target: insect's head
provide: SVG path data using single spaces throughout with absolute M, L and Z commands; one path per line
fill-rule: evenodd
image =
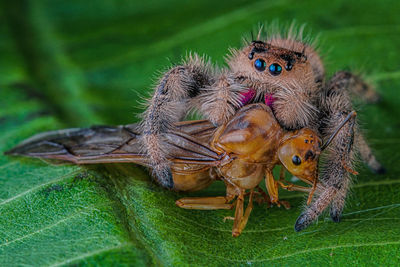
M 304 128 L 298 131 L 288 133 L 286 137 L 282 141 L 278 150 L 278 158 L 288 171 L 297 177 L 312 181 L 317 178 L 319 156 L 321 152 L 321 141 L 315 132 L 307 128 Z

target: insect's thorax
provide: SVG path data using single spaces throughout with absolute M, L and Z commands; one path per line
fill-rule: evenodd
M 231 157 L 241 159 L 250 163 L 264 163 L 268 165 L 269 162 L 273 163 L 277 161 L 276 154 L 280 140 L 285 133 L 276 120 L 269 107 L 263 104 L 252 104 L 243 108 L 225 125 L 218 129 L 211 144 L 215 149 L 225 153 Z
M 228 178 L 238 186 L 247 189 L 253 188 L 259 184 L 264 175 L 265 169 L 272 169 L 279 161 L 277 155 L 277 151 L 281 138 L 285 133 L 275 119 L 269 107 L 263 104 L 252 104 L 243 108 L 225 125 L 218 129 L 211 144 L 215 149 L 220 151 L 225 154 L 230 159 L 229 163 L 220 166 L 219 170 L 222 176 Z

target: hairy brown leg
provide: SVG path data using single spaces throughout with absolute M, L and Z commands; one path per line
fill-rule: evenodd
M 380 174 L 384 174 L 387 170 L 379 163 L 374 155 L 371 150 L 362 134 L 358 133 L 356 133 L 355 142 L 359 152 L 362 159 L 369 167 L 374 173 Z
M 349 79 L 349 84 L 348 86 L 350 90 L 351 93 L 360 98 L 364 101 L 368 103 L 375 103 L 379 101 L 380 99 L 380 95 L 376 92 L 372 86 L 364 81 L 361 77 L 350 72 L 341 72 L 349 76 L 348 81 Z
M 374 90 L 372 86 L 367 83 L 360 77 L 350 72 L 341 71 L 336 73 L 334 77 L 331 80 L 331 84 L 333 82 L 337 84 L 341 91 L 346 91 L 350 94 L 346 98 L 346 103 L 350 102 L 350 95 L 355 95 L 363 100 L 368 103 L 374 103 L 379 101 L 380 97 L 378 93 Z M 385 169 L 378 161 L 372 152 L 371 148 L 369 146 L 360 130 L 356 128 L 355 139 L 355 145 L 362 159 L 374 173 L 381 174 L 385 173 Z
M 193 99 L 193 105 L 215 125 L 220 125 L 226 122 L 234 115 L 236 111 L 241 106 L 240 97 L 241 99 L 240 92 L 246 90 L 237 84 L 232 77 L 231 77 L 226 73 L 221 73 L 217 78 L 214 84 L 205 88 L 204 89 L 201 95 Z
M 183 119 L 190 107 L 187 100 L 200 94 L 201 88 L 210 85 L 213 79 L 211 68 L 204 60 L 195 55 L 189 57 L 183 65 L 172 68 L 160 79 L 153 96 L 149 101 L 149 105 L 144 115 L 144 119 L 142 124 L 143 132 L 143 138 L 142 140 L 144 147 L 150 158 L 153 174 L 161 185 L 167 188 L 173 188 L 173 181 L 168 162 L 166 158 L 166 153 L 161 144 L 162 133 L 164 133 L 171 129 L 173 123 Z
M 351 181 L 351 177 L 349 171 L 353 169 L 354 151 L 353 146 L 354 132 L 356 127 L 354 119 L 352 122 L 345 124 L 334 139 L 328 148 L 327 154 L 320 178 L 321 182 L 325 188 L 316 199 L 298 218 L 295 225 L 295 230 L 299 231 L 305 228 L 310 224 L 331 204 L 330 216 L 336 222 L 340 221 L 340 217 L 344 206 L 346 197 Z M 351 100 L 347 88 L 351 77 L 346 73 L 340 72 L 333 77 L 330 82 L 325 96 L 321 98 L 322 102 L 321 105 L 324 112 L 323 117 L 323 124 L 319 130 L 326 140 L 336 129 L 352 110 Z

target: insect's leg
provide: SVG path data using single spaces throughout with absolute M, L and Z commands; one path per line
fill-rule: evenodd
M 244 189 L 241 189 L 236 201 L 236 205 L 235 214 L 234 223 L 232 231 L 232 236 L 235 237 L 239 236 L 241 232 L 240 229 L 240 225 L 243 217 L 244 201 Z
M 271 203 L 269 195 L 266 193 L 264 191 L 260 186 L 256 186 L 257 191 L 256 191 L 253 193 L 257 195 L 257 197 L 255 201 L 260 205 L 264 203 L 267 203 L 267 207 L 269 208 L 271 207 Z
M 196 197 L 182 198 L 176 201 L 176 205 L 182 208 L 187 209 L 207 210 L 224 209 L 232 209 L 234 204 L 230 203 L 229 203 L 232 199 L 225 197 L 219 196 L 221 197 Z
M 242 232 L 246 225 L 248 221 L 250 215 L 253 208 L 253 201 L 254 189 L 252 189 L 250 190 L 249 201 L 245 211 L 240 223 L 238 230 L 237 231 L 239 236 L 241 232 Z
M 277 182 L 281 188 L 282 188 L 288 191 L 296 191 L 309 193 L 311 190 L 311 188 L 297 185 L 294 184 L 289 182 L 283 183 L 281 180 L 277 181 Z
M 213 79 L 211 68 L 204 60 L 194 55 L 181 65 L 171 69 L 160 79 L 153 96 L 149 101 L 149 105 L 144 115 L 144 119 L 142 124 L 143 132 L 143 137 L 142 141 L 144 148 L 149 156 L 154 175 L 161 185 L 167 188 L 173 188 L 173 183 L 172 176 L 166 156 L 165 149 L 162 148 L 162 134 L 166 132 L 172 128 L 172 124 L 182 119 L 190 107 L 188 99 L 192 98 L 200 93 L 201 88 L 211 84 Z
M 238 192 L 236 188 L 229 184 L 225 180 L 226 186 L 226 196 L 212 197 L 194 197 L 182 198 L 176 201 L 176 205 L 182 208 L 189 209 L 211 210 L 220 209 L 232 209 L 235 203 L 231 203 L 239 192 Z
M 266 170 L 265 177 L 265 181 L 267 190 L 270 197 L 270 199 L 272 203 L 276 203 L 279 201 L 278 190 L 278 184 L 275 180 L 271 171 L 270 170 Z
M 291 208 L 289 202 L 285 201 L 280 201 L 279 198 L 279 186 L 278 181 L 275 180 L 273 176 L 273 174 L 271 170 L 266 170 L 265 175 L 265 181 L 268 193 L 270 197 L 271 204 L 276 204 L 279 208 L 281 205 L 283 206 L 287 209 Z

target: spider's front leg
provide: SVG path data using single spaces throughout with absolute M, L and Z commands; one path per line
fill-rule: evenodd
M 295 230 L 299 231 L 307 227 L 331 204 L 330 215 L 334 222 L 339 222 L 348 190 L 351 184 L 351 178 L 350 173 L 356 173 L 352 170 L 355 153 L 355 148 L 352 144 L 358 145 L 358 142 L 353 142 L 353 138 L 361 137 L 354 119 L 352 122 L 345 124 L 329 146 L 320 177 L 325 189 L 320 193 L 318 197 L 300 216 L 297 220 L 295 226 Z M 351 74 L 343 72 L 338 72 L 330 81 L 326 90 L 321 98 L 321 109 L 323 116 L 322 124 L 320 130 L 321 135 L 326 139 L 332 134 L 352 110 L 352 106 L 348 88 L 354 78 Z
M 220 73 L 213 84 L 204 88 L 201 94 L 192 101 L 194 106 L 209 120 L 215 125 L 218 126 L 226 122 L 235 114 L 236 110 L 246 103 L 246 88 L 245 88 L 235 81 L 234 77 L 226 71 Z
M 162 134 L 171 129 L 173 123 L 182 120 L 191 107 L 189 99 L 193 98 L 200 94 L 203 87 L 210 86 L 213 82 L 213 72 L 210 65 L 201 58 L 196 55 L 190 57 L 182 65 L 174 67 L 165 73 L 159 81 L 152 98 L 150 99 L 148 108 L 144 114 L 144 119 L 142 124 L 143 132 L 143 137 L 142 142 L 144 147 L 150 158 L 154 176 L 162 186 L 169 188 L 173 188 L 173 180 L 168 161 L 166 155 L 168 154 L 162 146 Z

